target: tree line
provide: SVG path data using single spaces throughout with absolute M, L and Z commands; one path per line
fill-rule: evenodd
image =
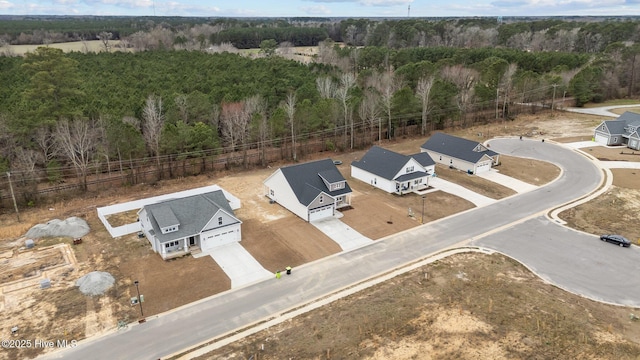
M 116 167 L 121 171 L 154 171 L 160 177 L 186 173 L 174 169 L 177 164 L 215 168 L 216 159 L 233 158 L 238 165 L 267 164 L 277 152 L 282 158 L 298 161 L 301 148 L 326 150 L 359 148 L 381 139 L 390 139 L 412 133 L 425 134 L 436 129 L 511 119 L 520 112 L 556 106 L 571 96 L 578 105 L 588 102 L 637 95 L 640 46 L 616 41 L 597 54 L 553 51 L 526 51 L 504 48 L 453 48 L 445 46 L 396 49 L 384 46 L 343 46 L 327 40 L 320 42 L 317 56 L 308 65 L 272 54 L 255 59 L 224 51 L 217 53 L 196 50 L 82 53 L 66 53 L 44 46 L 23 57 L 0 56 L 0 129 L 0 172 L 11 173 L 24 203 L 36 200 L 38 187 L 45 183 L 57 184 L 72 175 L 83 188 L 87 189 L 92 174 L 111 173 Z M 7 198 L 8 181 L 0 181 L 0 196 Z

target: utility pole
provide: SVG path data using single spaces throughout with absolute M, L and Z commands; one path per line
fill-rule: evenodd
M 424 219 L 425 203 L 425 197 L 427 196 L 423 195 L 422 198 L 422 209 L 421 224 L 424 224 Z
M 10 172 L 5 173 L 7 174 L 8 181 L 13 202 L 17 217 L 18 222 L 20 222 L 19 211 L 18 209 L 16 200 L 12 185 L 10 176 Z
M 553 116 L 554 109 L 554 105 L 556 92 L 557 84 L 553 84 L 553 94 L 551 108 L 551 112 Z
M 139 290 L 139 281 L 137 280 L 135 280 L 134 283 L 136 287 L 138 297 L 138 301 L 140 308 L 142 318 L 143 316 L 144 318 L 143 312 L 142 303 Z

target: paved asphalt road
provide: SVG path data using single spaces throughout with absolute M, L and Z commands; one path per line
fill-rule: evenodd
M 632 268 L 618 268 L 620 256 L 639 259 L 636 249 L 621 249 L 610 244 L 602 244 L 591 236 L 584 237 L 549 223 L 541 233 L 537 217 L 547 209 L 577 198 L 597 188 L 603 173 L 582 155 L 548 142 L 509 139 L 493 140 L 490 148 L 505 154 L 542 159 L 558 164 L 565 171 L 560 179 L 544 187 L 422 226 L 375 242 L 370 245 L 345 253 L 341 253 L 294 269 L 294 273 L 279 280 L 271 279 L 206 299 L 122 331 L 81 343 L 78 347 L 49 355 L 54 358 L 77 359 L 153 359 L 170 354 L 278 313 L 430 254 L 488 232 L 494 234 L 479 241 L 524 261 L 530 261 L 527 265 L 564 288 L 584 290 L 586 294 L 605 301 L 640 306 L 640 286 L 628 286 Z M 589 241 L 595 250 L 576 251 L 577 243 Z M 605 276 L 615 272 L 612 282 L 594 281 Z M 564 239 L 557 244 L 550 239 Z M 534 242 L 526 239 L 538 239 L 538 233 L 541 240 Z

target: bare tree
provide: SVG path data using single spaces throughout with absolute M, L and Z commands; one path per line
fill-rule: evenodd
M 283 105 L 283 107 L 287 116 L 290 127 L 291 132 L 292 148 L 292 156 L 294 161 L 297 161 L 296 143 L 295 128 L 294 126 L 295 122 L 296 100 L 296 96 L 294 92 L 289 92 Z
M 113 36 L 114 35 L 110 32 L 103 31 L 98 34 L 97 37 L 102 43 L 106 52 L 110 52 L 111 48 L 110 40 L 112 40 Z
M 39 152 L 21 147 L 16 147 L 13 152 L 13 155 L 11 159 L 11 167 L 12 175 L 16 175 L 17 180 L 16 184 L 20 191 L 25 202 L 29 202 L 35 200 L 37 196 L 37 170 L 36 166 L 42 156 Z
M 154 95 L 149 95 L 146 101 L 142 116 L 142 126 L 143 136 L 148 147 L 151 152 L 156 158 L 156 164 L 158 168 L 160 179 L 162 176 L 162 167 L 160 161 L 160 142 L 162 131 L 164 127 L 165 119 L 162 107 L 162 98 Z
M 39 147 L 43 156 L 42 155 L 42 159 L 46 165 L 50 161 L 59 153 L 59 149 L 55 141 L 54 135 L 51 130 L 48 126 L 40 126 L 34 133 L 34 139 L 36 143 Z
M 350 117 L 349 104 L 351 97 L 349 93 L 352 88 L 354 87 L 356 79 L 354 73 L 343 73 L 340 78 L 340 83 L 334 92 L 335 96 L 340 102 L 342 106 L 343 114 L 343 122 L 345 138 L 346 141 L 347 128 L 351 125 L 351 135 L 350 148 L 353 149 L 353 122 L 348 121 Z
M 392 118 L 391 114 L 393 97 L 397 91 L 404 86 L 404 82 L 400 77 L 396 76 L 391 68 L 388 68 L 388 70 L 382 73 L 375 73 L 373 77 L 370 79 L 371 85 L 377 89 L 381 97 L 382 106 L 387 116 L 388 123 L 387 138 L 391 139 L 393 135 L 392 126 Z
M 458 89 L 456 97 L 456 103 L 461 114 L 463 127 L 467 125 L 467 114 L 468 108 L 474 95 L 474 87 L 479 77 L 478 72 L 472 69 L 464 67 L 460 65 L 453 66 L 447 66 L 442 71 L 442 76 L 453 83 Z
M 188 100 L 187 95 L 183 94 L 178 94 L 174 99 L 174 101 L 178 110 L 180 118 L 184 123 L 188 123 Z
M 243 105 L 240 101 L 235 103 L 223 103 L 222 106 L 220 121 L 220 128 L 221 134 L 226 143 L 230 148 L 231 151 L 235 151 L 239 137 L 237 126 L 242 120 L 243 116 L 242 112 L 243 110 Z
M 378 94 L 372 91 L 370 89 L 365 92 L 365 95 L 359 107 L 359 115 L 361 119 L 367 123 L 370 127 L 370 139 L 373 135 L 374 127 L 377 126 L 378 128 L 378 141 L 381 142 L 381 122 L 379 102 Z
M 77 119 L 73 121 L 62 119 L 56 125 L 54 133 L 56 142 L 60 148 L 60 150 L 74 166 L 79 177 L 80 177 L 83 190 L 87 190 L 87 176 L 88 170 L 95 148 L 98 125 L 88 120 L 82 119 Z
M 506 105 L 510 100 L 511 94 L 513 91 L 513 79 L 515 74 L 517 70 L 517 64 L 511 62 L 502 77 L 500 81 L 499 87 L 503 89 L 504 93 L 503 100 L 502 113 L 502 117 L 505 118 L 506 116 Z
M 336 87 L 330 77 L 318 77 L 316 80 L 316 86 L 319 93 L 322 98 L 328 99 L 333 98 L 336 90 Z
M 416 93 L 419 98 L 421 102 L 422 111 L 421 134 L 424 136 L 426 132 L 427 117 L 431 110 L 429 104 L 430 97 L 430 93 L 434 83 L 434 76 L 420 78 L 417 84 L 416 89 Z M 430 129 L 433 130 L 433 124 Z
M 294 46 L 291 42 L 287 41 L 286 41 L 279 44 L 276 53 L 279 55 L 283 57 L 291 59 L 293 57 L 294 53 Z

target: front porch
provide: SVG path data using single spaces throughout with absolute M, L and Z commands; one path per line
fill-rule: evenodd
M 338 196 L 335 199 L 335 208 L 338 209 L 351 206 L 351 195 L 349 192 L 349 194 Z
M 174 240 L 160 244 L 161 251 L 159 252 L 163 260 L 168 260 L 181 257 L 190 254 L 194 252 L 200 252 L 200 239 L 198 235 L 195 235 L 184 238 Z

